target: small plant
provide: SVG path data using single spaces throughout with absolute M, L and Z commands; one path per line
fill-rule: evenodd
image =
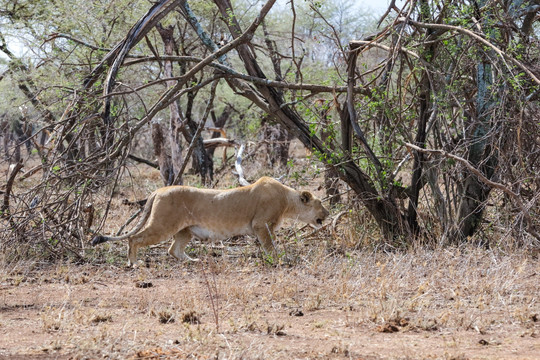
M 112 322 L 112 316 L 110 315 L 96 315 L 92 317 L 91 322 L 95 324 L 106 322 Z
M 165 324 L 174 323 L 175 321 L 174 315 L 170 311 L 166 310 L 161 310 L 163 311 L 159 311 L 157 315 L 158 315 L 159 321 L 160 323 Z
M 183 323 L 194 324 L 200 324 L 201 322 L 200 317 L 196 312 L 192 310 L 182 314 L 182 321 Z

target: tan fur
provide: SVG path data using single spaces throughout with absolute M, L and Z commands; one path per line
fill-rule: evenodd
M 273 244 L 274 232 L 286 218 L 299 220 L 319 227 L 328 214 L 320 200 L 307 191 L 301 192 L 286 186 L 271 178 L 263 177 L 253 184 L 248 186 L 226 190 L 202 189 L 184 186 L 171 186 L 158 189 L 149 197 L 140 222 L 130 233 L 117 237 L 96 237 L 93 242 L 94 245 L 105 241 L 129 239 L 128 264 L 134 265 L 138 247 L 156 244 L 173 236 L 174 241 L 169 249 L 169 254 L 178 259 L 190 259 L 183 251 L 192 237 L 202 240 L 219 240 L 238 235 L 256 235 L 266 253 L 275 253 L 275 248 Z

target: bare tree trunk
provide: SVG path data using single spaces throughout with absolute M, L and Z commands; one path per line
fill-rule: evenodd
M 287 164 L 291 137 L 284 127 L 278 123 L 270 123 L 270 122 L 267 116 L 263 121 L 263 128 L 262 135 L 263 139 L 266 143 L 266 152 L 271 165 L 273 168 L 276 164 L 284 168 Z
M 412 179 L 409 193 L 408 222 L 410 228 L 415 235 L 419 232 L 419 227 L 417 219 L 417 211 L 420 191 L 423 186 L 422 175 L 424 164 L 424 154 L 421 152 L 414 152 L 413 172 Z M 427 134 L 426 133 L 427 123 L 430 116 L 431 100 L 431 87 L 427 68 L 422 73 L 422 77 L 420 81 L 419 108 L 419 116 L 416 136 L 415 137 L 415 145 L 424 148 Z M 420 0 L 420 14 L 422 21 L 430 20 L 431 16 L 429 6 L 425 0 Z M 423 60 L 426 64 L 434 60 L 434 46 L 431 42 L 423 53 Z M 427 36 L 434 32 L 432 29 L 427 29 Z
M 164 136 L 162 128 L 159 123 L 152 123 L 152 138 L 154 147 L 154 151 L 155 155 L 158 159 L 158 161 L 161 177 L 163 181 L 164 185 L 169 185 L 173 183 L 174 177 L 174 172 L 172 166 L 171 158 L 169 154 L 168 155 L 165 146 Z
M 170 117 L 168 138 L 171 151 L 171 167 L 173 174 L 173 179 L 175 178 L 182 166 L 183 161 L 182 150 L 181 128 L 183 127 L 180 116 L 180 112 L 178 102 L 174 101 L 169 105 Z M 159 23 L 156 27 L 162 39 L 164 46 L 165 55 L 171 56 L 174 55 L 176 46 L 174 38 L 174 25 L 171 25 L 165 28 Z M 172 61 L 166 60 L 164 63 L 164 76 L 167 78 L 173 78 L 173 65 Z M 166 82 L 169 87 L 174 86 L 175 80 L 171 80 Z M 179 184 L 183 184 L 182 179 L 180 176 Z M 171 183 L 166 184 L 170 185 Z
M 30 154 L 32 148 L 30 139 L 32 135 L 33 128 L 32 124 L 28 122 L 28 118 L 23 111 L 23 115 L 19 118 L 12 119 L 11 124 L 11 128 L 12 134 L 15 144 L 14 157 L 14 161 L 18 163 L 22 160 L 21 151 L 21 147 L 24 143 L 27 151 L 27 155 L 31 155 Z
M 5 114 L 1 116 L 0 127 L 0 131 L 2 135 L 3 139 L 2 143 L 3 147 L 4 156 L 6 160 L 9 158 L 9 150 L 10 130 L 10 126 Z
M 498 162 L 498 157 L 488 142 L 488 138 L 487 134 L 490 129 L 491 116 L 490 112 L 493 102 L 490 92 L 493 84 L 491 63 L 480 63 L 478 67 L 477 121 L 478 123 L 470 141 L 468 157 L 469 162 L 483 173 L 487 179 L 492 179 Z M 467 172 L 467 176 L 464 182 L 460 205 L 458 213 L 458 223 L 459 231 L 453 238 L 454 241 L 460 241 L 469 236 L 471 236 L 477 231 L 482 219 L 485 206 L 485 202 L 489 196 L 491 188 L 480 181 L 476 175 Z
M 267 142 L 267 149 L 272 167 L 277 163 L 280 167 L 285 168 L 287 164 L 289 156 L 290 141 L 292 140 L 291 134 L 278 122 L 266 122 L 264 137 Z M 263 22 L 262 25 L 265 39 L 265 43 L 270 55 L 275 75 L 275 79 L 279 81 L 283 79 L 281 68 L 281 58 L 276 49 L 275 42 L 271 41 L 265 22 Z M 299 72 L 296 73 L 296 82 L 299 82 Z M 293 90 L 292 96 L 294 99 L 295 93 Z
M 216 117 L 215 112 L 211 110 L 211 116 L 215 127 L 219 129 L 223 129 L 230 118 L 233 110 L 233 107 L 230 105 L 228 103 L 219 117 Z M 211 147 L 207 149 L 208 156 L 212 159 L 216 148 L 216 147 Z M 221 134 L 217 132 L 214 132 L 211 136 L 211 138 L 217 138 L 221 136 Z
M 193 105 L 195 94 L 193 93 L 188 93 L 187 97 L 188 99 L 188 103 L 185 114 L 186 118 L 187 130 L 185 134 L 187 140 L 191 143 L 194 136 L 198 136 L 195 140 L 192 159 L 192 166 L 195 172 L 201 176 L 201 180 L 203 184 L 209 184 L 213 179 L 213 160 L 206 151 L 202 136 L 197 134 L 197 130 L 198 126 L 197 122 L 193 119 L 192 114 Z
M 330 205 L 333 206 L 339 203 L 341 200 L 338 183 L 339 183 L 339 174 L 336 168 L 330 164 L 325 164 L 324 183 L 326 191 L 326 195 L 329 199 Z M 323 129 L 321 131 L 321 139 L 324 143 L 329 144 L 332 150 L 335 150 L 334 143 L 331 138 L 335 136 L 331 131 L 332 127 L 330 126 L 330 122 L 328 118 L 328 113 L 331 109 L 330 104 L 326 103 L 327 104 L 322 103 L 323 107 L 320 111 L 320 116 L 322 120 Z
M 486 55 L 484 60 L 477 65 L 477 90 L 475 128 L 473 134 L 469 140 L 468 157 L 469 162 L 481 171 L 487 179 L 492 180 L 498 161 L 496 150 L 492 149 L 488 133 L 493 130 L 491 115 L 494 103 L 492 65 L 489 59 Z M 458 212 L 458 230 L 452 239 L 455 243 L 475 234 L 482 220 L 485 207 L 485 203 L 489 196 L 492 187 L 487 186 L 475 175 L 468 173 L 463 185 L 460 206 Z M 483 28 L 488 38 L 493 37 L 492 20 L 490 12 L 486 11 L 483 21 Z M 486 0 L 479 0 L 480 7 L 486 6 Z

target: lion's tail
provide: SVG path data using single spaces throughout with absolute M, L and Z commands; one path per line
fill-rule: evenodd
M 156 195 L 154 192 L 148 199 L 145 205 L 142 216 L 137 225 L 129 232 L 120 236 L 112 237 L 100 235 L 96 236 L 92 239 L 91 245 L 95 246 L 102 243 L 110 241 L 117 241 L 126 239 L 134 235 L 140 231 L 146 223 L 151 213 L 152 206 Z

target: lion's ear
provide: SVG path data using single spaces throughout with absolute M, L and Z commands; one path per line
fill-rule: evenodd
M 300 198 L 301 202 L 305 204 L 309 202 L 313 197 L 311 193 L 307 191 L 303 191 L 300 196 Z

